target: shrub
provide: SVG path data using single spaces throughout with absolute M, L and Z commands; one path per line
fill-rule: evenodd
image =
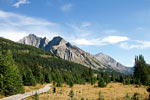
M 73 92 L 72 88 L 69 94 L 70 98 L 72 99 L 74 95 L 74 90 Z
M 125 97 L 124 96 L 125 100 L 131 100 L 131 98 L 128 93 L 127 93 Z
M 101 87 L 105 87 L 106 85 L 106 84 L 103 78 L 101 78 L 98 83 L 98 86 Z
M 38 97 L 37 91 L 34 96 L 35 100 L 39 100 L 39 95 Z
M 81 100 L 85 100 L 83 96 L 81 99 Z
M 134 100 L 139 100 L 140 96 L 140 94 L 138 93 L 134 93 L 133 97 L 131 98 Z

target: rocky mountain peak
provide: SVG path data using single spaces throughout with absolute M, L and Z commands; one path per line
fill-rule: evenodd
M 38 37 L 34 34 L 30 34 L 26 37 Z
M 100 60 L 104 62 L 115 63 L 117 63 L 113 58 L 109 56 L 104 54 L 101 52 L 97 54 L 96 53 L 95 57 Z
M 62 46 L 60 47 L 66 47 L 66 44 L 69 43 L 65 41 L 62 37 L 58 36 L 56 37 L 55 37 L 49 42 L 45 48 L 45 50 L 50 51 L 52 51 L 52 48 L 60 46 L 58 47 Z
M 53 45 L 57 45 L 66 44 L 67 43 L 62 37 L 58 36 L 56 37 L 55 37 L 52 39 Z
M 17 42 L 21 43 L 26 44 L 34 46 L 38 48 L 43 48 L 47 45 L 49 41 L 46 37 L 44 38 L 39 37 L 34 34 L 28 34 L 30 35 L 26 36 L 22 39 Z
M 121 72 L 130 73 L 131 73 L 132 70 L 129 69 L 131 68 L 124 66 L 111 57 L 102 53 L 99 53 L 94 56 L 105 65 L 110 66 L 112 66 L 110 67 Z

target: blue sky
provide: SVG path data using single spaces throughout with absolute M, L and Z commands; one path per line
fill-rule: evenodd
M 38 36 L 44 37 L 45 36 L 51 40 L 55 36 L 62 36 L 66 40 L 86 51 L 92 54 L 96 54 L 102 52 L 114 58 L 118 61 L 127 66 L 134 66 L 134 59 L 135 55 L 143 54 L 147 62 L 150 63 L 150 19 L 150 0 L 0 0 L 0 36 L 16 41 L 29 34 L 35 34 Z

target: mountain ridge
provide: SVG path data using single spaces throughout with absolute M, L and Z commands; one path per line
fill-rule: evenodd
M 116 70 L 116 71 L 127 74 L 132 73 L 131 70 L 131 68 L 128 68 L 117 62 L 112 58 L 103 54 L 102 56 L 102 54 L 98 56 L 98 53 L 97 55 L 93 55 L 89 53 L 88 53 L 81 49 L 64 40 L 63 38 L 59 36 L 55 37 L 50 41 L 45 39 L 45 40 L 47 41 L 41 41 L 45 38 L 37 37 L 36 35 L 32 34 L 29 35 L 18 41 L 20 43 L 35 46 L 35 47 L 43 49 L 49 51 L 63 59 L 75 62 L 76 63 L 78 63 L 88 67 L 90 67 L 97 70 L 104 69 Z M 106 59 L 107 58 L 109 59 Z
M 100 53 L 99 53 L 95 55 L 94 56 L 99 60 L 103 62 L 103 64 L 108 65 L 106 66 L 111 66 L 111 67 L 116 69 L 121 70 L 127 73 L 130 73 L 132 72 L 131 68 L 132 67 L 127 67 L 118 62 L 113 58 L 107 55 L 102 53 L 101 51 Z M 131 72 L 130 72 L 130 71 L 131 71 Z

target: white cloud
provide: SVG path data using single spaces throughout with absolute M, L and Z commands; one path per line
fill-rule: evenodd
M 125 49 L 129 49 L 127 50 L 134 49 L 145 49 L 150 48 L 150 41 L 136 41 L 138 40 L 134 41 L 135 43 L 134 44 L 132 43 L 124 42 L 126 43 L 121 43 L 120 46 L 121 47 Z
M 72 9 L 73 5 L 71 4 L 66 4 L 62 6 L 61 9 L 63 12 L 68 12 Z
M 94 45 L 93 42 L 94 41 L 90 41 L 86 39 L 76 39 L 78 40 L 73 40 L 74 43 L 80 45 Z
M 3 37 L 16 41 L 17 41 L 23 37 L 24 36 L 31 33 L 34 34 L 38 35 L 39 36 L 43 36 L 41 37 L 45 36 L 51 39 L 54 36 L 58 35 L 59 32 L 58 31 L 59 25 L 55 23 L 51 22 L 48 21 L 43 19 L 31 17 L 21 15 L 14 13 L 7 12 L 1 11 L 0 12 L 0 36 Z
M 29 0 L 17 0 L 19 1 L 12 5 L 15 6 L 16 8 L 20 8 L 18 7 L 22 4 L 29 4 L 30 3 Z
M 122 36 L 109 36 L 102 38 L 88 39 L 84 39 L 84 38 L 73 40 L 74 43 L 78 45 L 93 45 L 98 46 L 112 44 L 120 43 L 121 42 L 129 40 L 128 39 L 128 37 Z
M 129 40 L 128 37 L 122 36 L 109 36 L 105 38 L 101 41 L 112 44 L 114 44 L 125 41 Z

